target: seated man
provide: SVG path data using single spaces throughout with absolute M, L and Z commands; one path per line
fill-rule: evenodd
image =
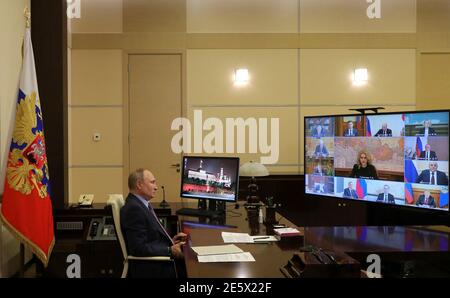
M 420 195 L 416 203 L 416 206 L 427 207 L 436 208 L 436 204 L 434 198 L 430 195 L 430 191 L 426 190 L 425 192 L 424 190 L 424 194 Z
M 383 123 L 382 126 L 382 127 L 375 135 L 375 137 L 392 137 L 392 130 L 387 128 L 387 123 Z
M 344 191 L 343 197 L 350 198 L 358 199 L 358 197 L 356 191 L 352 188 L 353 184 L 351 181 L 348 184 L 348 188 L 345 188 Z
M 431 151 L 431 146 L 428 144 L 425 145 L 425 150 L 420 152 L 420 158 L 418 159 L 431 160 L 437 160 L 437 157 L 435 151 Z
M 316 138 L 320 138 L 325 136 L 329 133 L 328 132 L 325 127 L 320 124 L 319 124 L 315 126 L 314 126 L 312 130 L 311 135 Z
M 434 161 L 429 163 L 429 170 L 423 170 L 419 176 L 416 179 L 415 183 L 429 184 L 434 185 L 448 185 L 448 178 L 447 176 L 444 172 L 436 170 L 438 169 L 438 163 Z
M 384 192 L 379 194 L 377 199 L 376 202 L 380 202 L 387 203 L 395 204 L 395 200 L 393 195 L 389 193 L 389 191 L 390 187 L 388 185 L 384 185 Z
M 315 149 L 315 151 L 314 153 L 317 158 L 322 157 L 327 157 L 329 154 L 327 149 L 324 144 L 323 140 L 321 139 Z
M 324 172 L 321 166 L 320 161 L 317 165 L 317 166 L 314 167 L 314 175 L 317 175 L 324 176 Z
M 347 128 L 344 132 L 344 136 L 351 137 L 358 136 L 358 132 L 356 128 L 355 130 L 353 127 L 353 122 L 351 121 L 350 120 L 347 124 Z
M 181 233 L 177 234 L 172 240 L 161 224 L 149 202 L 155 195 L 158 188 L 156 183 L 156 179 L 150 171 L 143 169 L 138 169 L 129 175 L 128 182 L 129 192 L 125 204 L 120 211 L 121 217 L 121 225 L 128 252 L 130 255 L 142 257 L 151 256 L 170 256 L 174 258 L 183 258 L 183 253 L 180 247 L 185 244 L 187 234 Z M 131 261 L 129 267 L 129 276 L 135 278 L 164 277 L 176 277 L 175 269 L 172 262 Z
M 435 130 L 431 127 L 432 124 L 430 120 L 426 120 L 425 122 L 424 120 L 424 127 L 420 129 L 418 134 L 420 135 L 424 135 L 425 137 L 432 136 L 436 136 L 437 134 Z

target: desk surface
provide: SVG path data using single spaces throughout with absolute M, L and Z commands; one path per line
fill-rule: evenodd
M 228 211 L 224 222 L 209 222 L 197 217 L 180 216 L 179 218 L 183 231 L 189 234 L 190 239 L 184 250 L 186 267 L 188 276 L 193 278 L 216 277 L 230 278 L 237 277 L 257 278 L 266 277 L 284 277 L 278 268 L 284 265 L 302 245 L 313 245 L 338 252 L 367 254 L 374 253 L 442 253 L 449 254 L 450 233 L 447 228 L 440 232 L 434 227 L 395 226 L 361 226 L 327 227 L 312 227 L 298 228 L 304 235 L 303 239 L 298 238 L 265 244 L 235 244 L 242 249 L 251 253 L 257 261 L 246 263 L 198 263 L 196 254 L 190 246 L 215 245 L 224 245 L 221 235 L 221 231 L 249 233 L 251 235 L 273 235 L 273 229 L 257 222 L 257 213 L 248 213 L 244 208 Z M 294 228 L 292 223 L 283 218 L 279 222 Z

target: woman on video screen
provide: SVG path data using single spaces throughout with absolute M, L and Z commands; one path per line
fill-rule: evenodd
M 377 179 L 378 179 L 377 171 L 375 167 L 371 163 L 371 159 L 368 153 L 364 151 L 360 151 L 358 155 L 357 163 L 353 166 L 352 173 L 351 171 L 350 177 L 356 178 Z

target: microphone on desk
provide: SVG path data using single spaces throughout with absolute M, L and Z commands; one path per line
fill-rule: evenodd
M 162 208 L 166 208 L 170 206 L 166 201 L 165 198 L 165 190 L 164 186 L 161 186 L 161 187 L 163 191 L 163 199 L 159 206 Z

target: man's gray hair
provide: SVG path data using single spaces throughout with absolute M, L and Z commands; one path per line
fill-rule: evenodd
M 139 180 L 143 181 L 144 179 L 144 173 L 145 169 L 141 168 L 137 169 L 130 174 L 128 178 L 128 186 L 129 190 L 136 190 L 137 183 Z

